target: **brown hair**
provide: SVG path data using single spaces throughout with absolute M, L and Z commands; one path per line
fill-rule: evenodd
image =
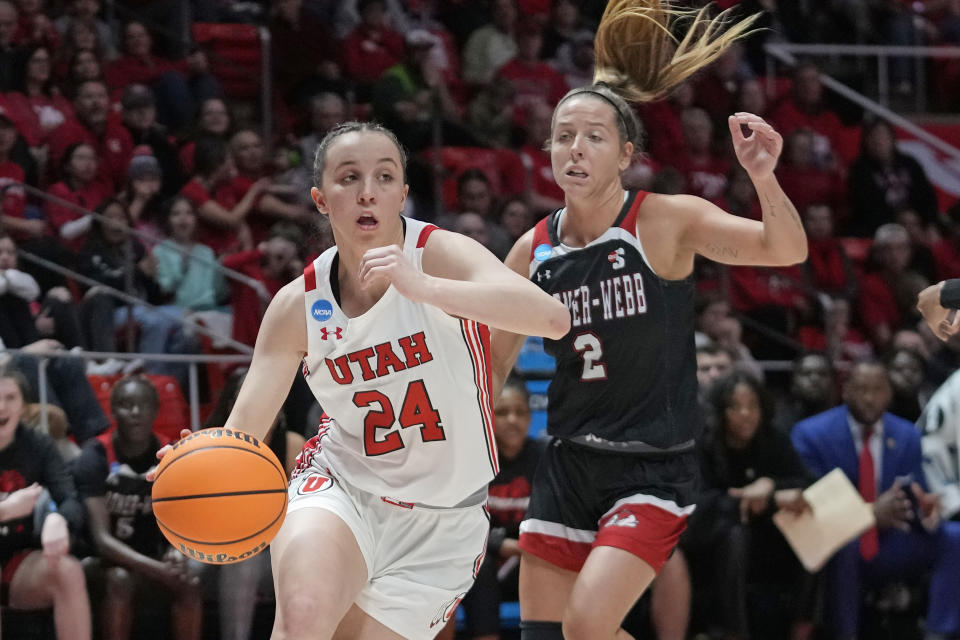
M 339 124 L 329 131 L 319 143 L 315 153 L 313 170 L 315 187 L 322 188 L 323 174 L 326 164 L 327 151 L 336 138 L 349 133 L 358 132 L 371 132 L 383 134 L 394 144 L 400 156 L 403 181 L 406 182 L 407 155 L 405 149 L 396 136 L 391 130 L 378 123 L 352 121 Z
M 716 60 L 736 41 L 754 32 L 751 27 L 761 14 L 755 14 L 739 20 L 733 20 L 732 7 L 710 18 L 711 5 L 698 9 L 679 8 L 670 0 L 610 0 L 599 23 L 594 44 L 596 58 L 593 85 L 572 90 L 563 97 L 558 105 L 573 96 L 586 93 L 607 101 L 615 109 L 621 141 L 638 145 L 642 136 L 642 126 L 627 102 L 649 102 L 662 98 L 672 89 L 698 71 Z M 674 33 L 683 30 L 683 36 L 678 38 Z

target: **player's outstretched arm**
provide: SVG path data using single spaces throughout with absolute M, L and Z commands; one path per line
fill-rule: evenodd
M 224 426 L 243 431 L 263 440 L 288 394 L 291 385 L 307 349 L 307 338 L 304 305 L 304 284 L 301 276 L 283 287 L 268 306 L 259 331 L 250 368 L 238 394 L 236 402 Z
M 773 173 L 782 148 L 782 138 L 770 125 L 752 114 L 739 113 L 729 118 L 729 127 L 738 159 L 751 178 L 762 207 L 762 223 L 728 214 L 708 201 L 689 195 L 657 196 L 666 212 L 678 221 L 679 243 L 681 247 L 722 263 L 736 265 L 785 266 L 805 261 L 808 251 L 806 235 L 797 210 L 783 191 Z M 743 136 L 742 125 L 752 132 L 749 137 Z
M 367 251 L 361 265 L 360 278 L 362 286 L 385 278 L 406 298 L 439 307 L 451 315 L 477 321 L 493 327 L 525 335 L 538 335 L 557 339 L 569 332 L 570 316 L 565 306 L 541 290 L 528 280 L 509 269 L 484 247 L 466 236 L 438 229 L 429 236 L 422 257 L 423 273 L 414 269 L 398 247 L 392 245 Z

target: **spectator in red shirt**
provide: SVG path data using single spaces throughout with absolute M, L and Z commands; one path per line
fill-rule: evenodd
M 121 89 L 131 84 L 143 84 L 151 87 L 157 97 L 158 119 L 175 130 L 190 120 L 198 102 L 206 98 L 222 95 L 219 83 L 210 75 L 205 54 L 198 50 L 188 56 L 184 61 L 174 62 L 154 55 L 152 37 L 143 23 L 132 21 L 124 26 L 123 55 L 106 68 L 106 79 L 111 89 Z
M 74 118 L 73 107 L 52 82 L 52 63 L 50 50 L 45 47 L 36 47 L 28 52 L 22 77 L 23 81 L 16 91 L 6 94 L 6 101 L 12 118 L 19 122 L 21 131 L 29 146 L 38 147 L 46 144 L 52 131 L 67 121 Z
M 834 235 L 835 223 L 833 211 L 830 205 L 825 203 L 809 204 L 802 212 L 809 245 L 809 254 L 807 262 L 802 265 L 805 285 L 807 289 L 854 301 L 857 292 L 858 280 L 851 261 L 839 239 Z
M 347 75 L 358 83 L 360 91 L 358 96 L 361 101 L 368 101 L 370 86 L 388 69 L 401 61 L 404 56 L 404 41 L 401 35 L 387 26 L 385 0 L 360 0 L 358 7 L 362 21 L 346 39 L 343 44 L 344 58 L 344 67 Z
M 912 248 L 908 232 L 900 224 L 891 223 L 880 226 L 875 233 L 869 271 L 862 276 L 860 294 L 860 317 L 864 328 L 879 351 L 888 346 L 894 332 L 901 327 L 909 316 L 916 299 L 917 275 L 909 270 L 912 257 Z
M 870 236 L 879 226 L 893 221 L 897 211 L 906 208 L 912 208 L 919 214 L 925 223 L 931 223 L 937 218 L 938 210 L 936 194 L 922 166 L 913 158 L 897 150 L 892 125 L 878 118 L 864 126 L 860 154 L 850 167 L 847 185 L 852 210 L 848 223 L 848 234 L 860 236 Z
M 107 88 L 103 81 L 89 80 L 80 84 L 73 105 L 77 120 L 69 120 L 56 129 L 50 137 L 50 159 L 55 166 L 60 164 L 67 146 L 77 142 L 85 142 L 93 147 L 100 161 L 98 176 L 118 189 L 124 184 L 133 147 L 132 139 L 117 114 L 111 112 Z
M 285 220 L 294 223 L 304 229 L 308 228 L 314 216 L 313 210 L 279 197 L 279 190 L 269 178 L 265 159 L 263 142 L 259 135 L 250 129 L 238 131 L 230 140 L 230 152 L 237 170 L 237 175 L 232 182 L 232 186 L 237 196 L 242 199 L 258 180 L 264 178 L 269 179 L 264 191 L 256 201 L 247 221 L 255 244 L 265 240 L 271 226 L 279 220 Z M 270 192 L 272 188 L 277 194 Z
M 31 47 L 43 46 L 48 48 L 52 51 L 56 51 L 59 47 L 61 36 L 45 12 L 44 0 L 18 0 L 19 16 L 17 29 L 14 39 L 20 46 Z
M 26 207 L 26 194 L 22 185 L 26 181 L 24 169 L 12 160 L 11 153 L 17 138 L 17 131 L 14 124 L 6 114 L 0 112 L 0 194 L 2 194 L 2 207 L 0 207 L 0 227 L 6 231 L 18 242 L 39 239 L 47 232 L 46 221 L 41 218 L 29 218 L 25 215 Z
M 684 111 L 692 106 L 695 96 L 691 82 L 684 82 L 676 87 L 666 99 L 653 102 L 641 103 L 638 110 L 649 138 L 648 148 L 650 155 L 662 165 L 677 168 L 683 152 L 683 142 L 684 136 L 681 115 Z
M 196 175 L 181 188 L 181 195 L 190 200 L 199 215 L 197 240 L 209 246 L 219 255 L 239 248 L 241 233 L 249 233 L 246 218 L 269 183 L 267 179 L 262 178 L 253 183 L 241 198 L 233 188 L 232 182 L 236 176 L 236 168 L 226 142 L 218 138 L 202 138 L 197 141 L 194 157 Z
M 816 164 L 816 156 L 814 152 L 815 135 L 812 130 L 802 127 L 794 130 L 785 140 L 785 152 L 782 160 L 776 171 L 778 179 L 784 191 L 799 211 L 803 211 L 810 205 L 816 203 L 827 203 L 834 212 L 842 212 L 845 201 L 845 192 L 843 180 L 839 172 L 835 170 L 822 168 Z
M 549 151 L 545 151 L 545 145 L 550 136 L 552 117 L 552 107 L 542 102 L 531 104 L 527 118 L 526 141 L 519 151 L 526 172 L 525 193 L 532 208 L 539 215 L 563 206 L 564 198 L 563 191 L 555 182 Z
M 715 125 L 725 124 L 728 116 L 736 110 L 742 83 L 753 74 L 744 60 L 745 49 L 741 43 L 736 43 L 731 46 L 696 79 L 694 91 L 697 106 L 706 110 Z
M 541 59 L 541 53 L 543 38 L 540 26 L 534 22 L 523 22 L 516 33 L 517 55 L 501 67 L 494 82 L 506 81 L 513 85 L 514 123 L 522 127 L 528 110 L 535 103 L 543 102 L 551 106 L 556 104 L 569 89 L 562 75 Z
M 98 157 L 93 146 L 81 141 L 69 145 L 62 155 L 60 171 L 63 179 L 50 187 L 48 191 L 50 195 L 87 210 L 93 210 L 113 193 L 111 185 L 98 178 Z M 82 246 L 93 221 L 93 217 L 49 199 L 44 207 L 47 220 L 59 238 L 72 249 L 77 250 Z
M 299 232 L 285 223 L 279 223 L 271 230 L 270 238 L 253 250 L 242 251 L 222 258 L 222 262 L 225 267 L 238 271 L 262 283 L 271 298 L 286 284 L 301 274 L 304 267 L 299 248 Z M 231 303 L 233 314 L 233 339 L 250 345 L 254 345 L 268 300 L 262 300 L 256 291 L 247 285 L 231 280 Z
M 728 161 L 714 153 L 712 149 L 713 135 L 713 125 L 706 111 L 698 108 L 688 108 L 681 115 L 684 147 L 683 152 L 676 158 L 674 166 L 685 175 L 688 192 L 716 203 L 722 203 L 722 197 L 727 187 L 730 165 Z
M 814 131 L 816 135 L 814 149 L 818 165 L 823 167 L 832 166 L 837 162 L 836 147 L 841 133 L 842 125 L 837 115 L 824 104 L 822 86 L 819 69 L 810 62 L 795 67 L 791 94 L 782 100 L 772 113 L 773 124 L 783 136 L 788 136 L 797 128 L 804 127 Z

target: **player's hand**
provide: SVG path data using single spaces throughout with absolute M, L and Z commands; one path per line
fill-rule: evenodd
M 776 489 L 773 480 L 762 476 L 752 483 L 742 488 L 732 488 L 728 490 L 729 495 L 740 499 L 740 505 L 741 521 L 747 522 L 751 516 L 761 514 L 768 508 L 770 497 Z
M 764 178 L 772 175 L 783 146 L 783 138 L 771 126 L 758 116 L 744 112 L 738 112 L 728 118 L 728 123 L 736 155 L 740 163 L 752 179 Z M 752 132 L 750 136 L 746 138 L 741 127 L 746 127 Z
M 394 245 L 367 250 L 361 260 L 359 276 L 361 286 L 366 288 L 384 282 L 392 284 L 402 296 L 416 302 L 424 302 L 425 286 L 428 277 L 413 267 L 409 260 L 404 254 L 401 248 Z
M 36 483 L 26 487 L 15 491 L 9 494 L 3 501 L 3 508 L 4 520 L 13 520 L 23 518 L 29 515 L 33 512 L 37 501 L 43 491 L 43 487 Z
M 954 310 L 949 310 L 941 306 L 940 299 L 943 281 L 923 289 L 918 296 L 917 308 L 932 331 L 940 339 L 945 341 L 960 330 L 960 323 Z
M 174 588 L 178 588 L 184 585 L 195 586 L 199 583 L 199 577 L 191 568 L 188 558 L 174 548 L 168 549 L 163 558 L 163 562 L 165 566 L 165 576 L 167 583 Z
M 521 556 L 521 551 L 517 539 L 509 538 L 505 538 L 502 543 L 500 549 L 499 554 L 501 558 L 508 558 L 514 556 Z
M 44 557 L 52 564 L 68 553 L 70 544 L 68 527 L 67 522 L 63 516 L 54 512 L 47 515 L 43 522 L 41 534 L 41 541 Z
M 167 444 L 157 451 L 156 456 L 159 461 L 172 449 L 172 444 Z M 152 482 L 156 479 L 156 466 L 147 472 L 144 477 L 147 481 Z M 186 437 L 193 433 L 190 429 L 181 429 L 180 436 L 181 439 Z
M 918 514 L 921 523 L 926 531 L 933 532 L 938 528 L 941 522 L 941 503 L 938 495 L 925 492 L 919 484 L 914 482 L 911 487 L 920 507 L 922 513 Z

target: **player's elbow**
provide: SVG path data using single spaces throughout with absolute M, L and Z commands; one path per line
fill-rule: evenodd
M 568 333 L 571 327 L 571 316 L 566 306 L 558 301 L 554 300 L 547 319 L 548 320 L 544 337 L 555 340 L 558 340 Z

